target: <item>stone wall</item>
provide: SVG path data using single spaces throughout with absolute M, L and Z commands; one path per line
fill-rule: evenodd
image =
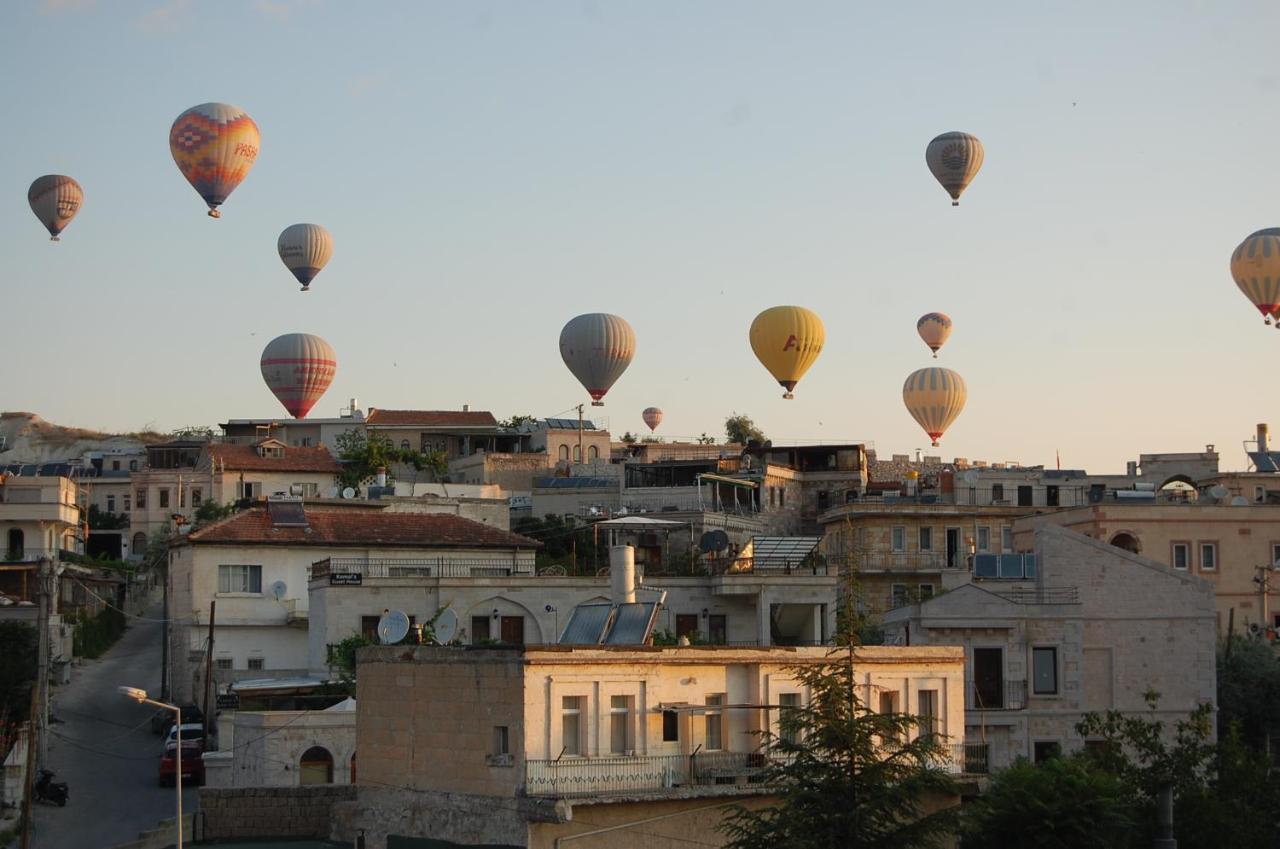
M 527 845 L 530 822 L 563 819 L 564 803 L 557 804 L 551 800 L 501 798 L 432 791 L 417 791 L 392 787 L 360 785 L 357 800 L 335 804 L 331 839 L 355 843 L 357 836 L 363 833 L 366 845 L 370 849 L 391 845 L 389 838 L 396 837 L 450 841 L 460 846 L 523 847 Z
M 354 786 L 312 785 L 299 787 L 215 788 L 200 788 L 201 837 L 205 840 L 240 838 L 302 838 L 327 839 L 332 829 L 331 816 L 334 803 L 356 799 Z

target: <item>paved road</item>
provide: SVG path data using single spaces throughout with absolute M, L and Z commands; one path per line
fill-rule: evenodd
M 63 722 L 51 724 L 48 760 L 58 779 L 69 784 L 70 801 L 64 809 L 37 803 L 33 849 L 103 849 L 136 839 L 139 832 L 175 815 L 175 789 L 158 787 L 158 764 L 162 740 L 150 732 L 148 720 L 153 710 L 116 694 L 117 685 L 137 686 L 159 694 L 162 628 L 159 622 L 132 619 L 130 629 L 103 658 L 73 667 L 71 684 L 53 688 L 53 716 Z M 197 789 L 189 783 L 184 792 L 184 809 L 189 812 L 196 808 Z M 145 614 L 158 619 L 161 614 L 158 605 Z

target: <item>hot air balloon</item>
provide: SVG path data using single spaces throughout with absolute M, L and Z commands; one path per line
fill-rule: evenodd
M 333 254 L 333 242 L 331 234 L 324 227 L 314 224 L 301 223 L 288 226 L 278 237 L 278 252 L 282 261 L 302 285 L 301 291 L 309 291 L 309 285 L 316 275 L 325 267 Z
M 260 144 L 259 130 L 254 121 L 240 108 L 225 103 L 206 103 L 188 109 L 175 119 L 170 132 L 170 146 L 173 157 L 182 174 L 207 203 L 210 217 L 219 218 L 221 213 L 217 209 L 248 174 L 258 155 Z
M 602 399 L 632 361 L 636 348 L 636 338 L 632 327 L 620 316 L 602 313 L 589 313 L 572 318 L 562 329 L 559 340 L 560 353 L 566 365 L 593 398 L 592 406 L 603 406 Z
M 1241 243 L 1233 252 L 1230 264 L 1231 274 L 1236 284 L 1252 304 L 1263 314 L 1265 323 L 1270 324 L 1273 315 L 1277 316 L 1277 323 L 1280 327 L 1280 228 L 1269 228 L 1254 232 Z
M 661 424 L 664 414 L 660 408 L 654 407 L 648 407 L 643 411 L 642 416 L 644 422 L 653 432 Z
M 930 367 L 915 371 L 906 379 L 903 389 L 903 400 L 910 414 L 930 437 L 935 448 L 939 445 L 938 441 L 962 411 L 967 397 L 966 385 L 960 375 L 949 369 L 938 367 Z
M 280 336 L 270 342 L 263 351 L 260 363 L 263 378 L 269 388 L 289 413 L 298 420 L 304 418 L 334 380 L 337 364 L 335 351 L 322 337 L 303 333 L 292 333 Z
M 824 325 L 818 315 L 812 311 L 798 306 L 775 306 L 759 314 L 752 323 L 749 334 L 750 343 L 758 359 L 786 391 L 783 399 L 793 399 L 792 390 L 821 353 L 825 337 Z
M 937 358 L 937 352 L 946 342 L 952 330 L 952 321 L 946 314 L 939 312 L 931 312 L 922 316 L 917 322 L 917 331 L 920 337 L 933 352 L 934 358 Z
M 28 201 L 33 212 L 50 234 L 52 241 L 60 241 L 59 235 L 77 214 L 83 202 L 83 192 L 77 181 L 70 177 L 61 175 L 46 175 L 38 178 L 32 183 L 28 191 Z
M 976 175 L 983 164 L 984 150 L 979 138 L 967 133 L 955 131 L 939 135 L 930 142 L 926 150 L 926 162 L 933 175 L 953 199 L 952 206 L 958 206 L 960 196 Z

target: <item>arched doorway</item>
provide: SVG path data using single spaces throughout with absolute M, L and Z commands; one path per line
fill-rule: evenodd
M 1127 532 L 1122 532 L 1114 535 L 1110 541 L 1111 545 L 1117 547 L 1134 554 L 1141 554 L 1141 545 L 1135 536 Z
M 145 533 L 139 531 L 132 536 L 131 553 L 134 557 L 140 557 L 144 555 L 147 545 L 147 539 Z
M 1194 501 L 1198 494 L 1193 481 L 1185 475 L 1175 475 L 1164 482 L 1159 489 L 1160 494 L 1167 500 L 1176 501 Z
M 11 561 L 22 560 L 25 554 L 24 547 L 24 534 L 22 530 L 14 528 L 9 530 L 7 537 L 7 544 L 6 559 Z
M 333 758 L 330 752 L 323 747 L 315 746 L 305 751 L 300 759 L 299 778 L 299 784 L 303 785 L 324 784 L 331 784 L 333 780 Z

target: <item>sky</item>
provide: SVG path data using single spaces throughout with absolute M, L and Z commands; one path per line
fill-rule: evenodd
M 1280 340 L 1232 283 L 1229 254 L 1253 230 L 1280 225 L 1277 178 L 1280 76 L 1273 45 L 1280 4 L 1260 2 L 902 3 L 607 0 L 342 3 L 337 0 L 49 0 L 0 3 L 0 314 L 0 409 L 32 411 L 60 424 L 107 429 L 169 428 L 283 414 L 258 373 L 262 346 L 282 332 L 319 333 L 339 352 L 338 376 L 311 415 L 332 416 L 354 396 L 363 408 L 476 409 L 551 417 L 590 399 L 559 360 L 559 328 L 579 312 L 617 312 L 636 328 L 637 357 L 594 415 L 617 433 L 642 429 L 641 409 L 654 404 L 666 412 L 660 436 L 722 435 L 726 416 L 745 412 L 775 441 L 867 441 L 883 455 L 914 452 L 1115 472 L 1141 452 L 1221 450 L 1224 469 L 1244 467 L 1241 443 L 1261 420 L 1280 425 L 1272 377 Z M 235 103 L 254 117 L 263 137 L 255 168 L 213 221 L 168 154 L 168 127 L 185 108 L 211 100 Z M 790 302 L 817 310 L 826 324 L 826 347 L 789 402 L 750 351 L 746 330 L 761 309 Z M 906 374 L 935 363 L 914 330 L 917 316 L 938 309 L 956 322 L 937 363 L 962 373 L 970 390 L 966 409 L 934 450 L 900 401 Z M 984 166 L 956 209 L 923 163 L 927 141 L 949 129 L 976 133 L 987 151 Z M 326 225 L 337 245 L 332 261 L 304 295 L 275 253 L 279 231 L 301 220 Z M 45 173 L 71 174 L 83 185 L 86 203 L 59 243 L 51 243 L 25 202 L 29 182 Z

